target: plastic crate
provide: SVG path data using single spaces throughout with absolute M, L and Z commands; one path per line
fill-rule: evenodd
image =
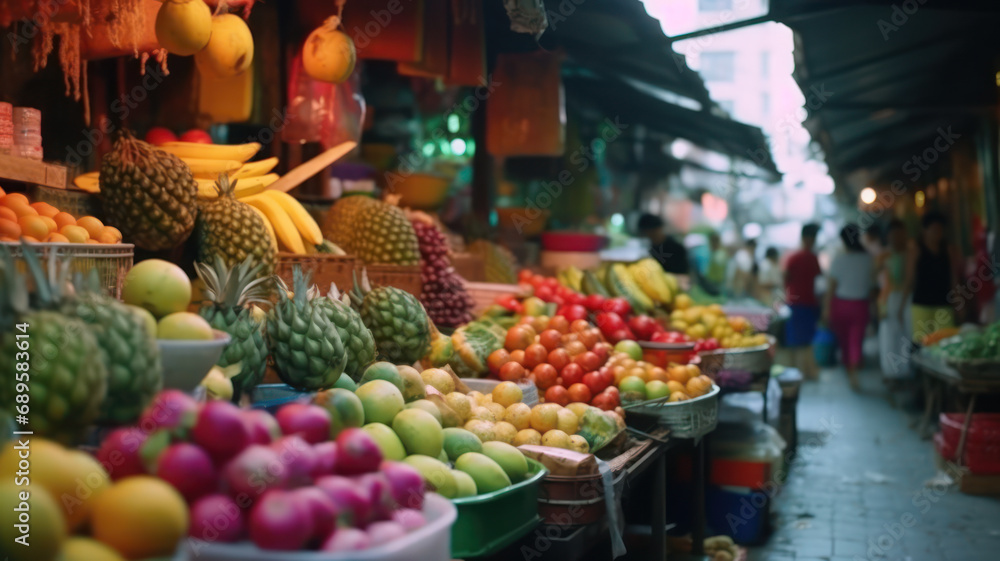
M 458 510 L 458 517 L 452 529 L 452 557 L 459 559 L 484 556 L 496 553 L 526 534 L 541 522 L 538 512 L 539 487 L 548 470 L 540 463 L 527 458 L 529 473 L 526 479 L 505 489 L 481 495 L 453 500 Z
M 431 493 L 426 496 L 423 512 L 427 521 L 426 525 L 398 539 L 365 550 L 339 553 L 312 551 L 264 551 L 247 542 L 238 544 L 215 544 L 193 539 L 184 540 L 180 559 L 188 561 L 410 561 L 418 559 L 422 561 L 447 561 L 451 559 L 449 531 L 456 519 L 456 508 L 451 502 L 439 495 Z
M 972 473 L 978 475 L 995 475 L 1000 474 L 1000 444 L 972 444 L 967 442 L 962 463 Z M 934 437 L 935 450 L 945 459 L 952 462 L 956 461 L 957 451 L 957 443 L 953 444 L 949 442 L 942 432 L 937 432 Z
M 967 445 L 973 443 L 989 443 L 1000 445 L 1000 413 L 979 413 L 972 416 L 967 435 Z M 940 427 L 944 438 L 951 447 L 957 448 L 966 414 L 958 413 L 941 413 L 939 419 Z
M 92 269 L 97 271 L 101 285 L 113 297 L 120 298 L 125 276 L 132 267 L 134 255 L 134 244 L 90 244 L 68 243 L 32 243 L 31 246 L 45 266 L 49 259 L 64 260 L 68 258 L 72 259 L 70 266 L 74 275 L 79 272 L 87 276 Z M 20 242 L 0 242 L 9 248 L 18 267 L 23 271 L 27 271 L 27 266 L 22 257 L 22 247 Z

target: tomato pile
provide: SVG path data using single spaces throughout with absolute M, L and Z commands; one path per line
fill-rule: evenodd
M 564 406 L 572 402 L 588 403 L 603 410 L 612 410 L 620 405 L 619 391 L 614 385 L 614 375 L 606 365 L 614 347 L 602 339 L 601 330 L 582 318 L 571 320 L 561 314 L 550 318 L 543 316 L 523 316 L 516 325 L 508 330 L 503 348 L 490 353 L 487 362 L 492 375 L 504 381 L 532 380 L 547 402 L 556 403 Z

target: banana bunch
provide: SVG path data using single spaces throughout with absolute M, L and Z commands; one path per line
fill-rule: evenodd
M 670 306 L 677 291 L 677 283 L 675 278 L 664 271 L 660 264 L 654 258 L 646 258 L 628 265 L 628 270 L 635 282 L 648 297 L 657 303 Z
M 577 292 L 582 292 L 582 284 L 584 276 L 584 272 L 575 266 L 570 266 L 567 268 L 561 269 L 557 274 L 557 278 L 560 284 L 569 288 Z
M 316 253 L 316 247 L 324 243 L 320 227 L 304 207 L 293 197 L 282 191 L 266 189 L 259 193 L 246 196 L 238 196 L 238 200 L 249 205 L 260 213 L 265 219 L 265 223 L 270 225 L 279 247 L 297 254 Z
M 638 313 L 644 314 L 656 307 L 656 302 L 644 291 L 633 277 L 629 267 L 622 263 L 615 263 L 610 266 L 606 273 L 606 284 L 609 292 L 614 296 L 622 297 L 628 300 L 633 310 Z

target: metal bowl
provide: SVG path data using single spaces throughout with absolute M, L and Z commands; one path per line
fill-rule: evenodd
M 226 333 L 218 330 L 213 330 L 214 338 L 210 340 L 179 340 L 157 339 L 160 350 L 163 369 L 163 387 L 177 389 L 187 392 L 193 391 L 217 362 L 232 338 Z

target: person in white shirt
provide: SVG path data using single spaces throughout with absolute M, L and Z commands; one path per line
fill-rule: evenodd
M 783 297 L 783 288 L 784 282 L 783 273 L 779 261 L 779 253 L 776 247 L 770 247 L 766 250 L 764 260 L 761 262 L 757 282 L 757 298 L 768 307 L 772 307 L 776 301 L 780 301 Z
M 835 257 L 829 269 L 828 278 L 828 286 L 824 300 L 822 321 L 828 325 L 837 339 L 852 388 L 856 391 L 859 387 L 857 372 L 862 361 L 862 347 L 867 326 L 869 322 L 870 304 L 875 286 L 875 269 L 874 260 L 861 241 L 861 230 L 856 224 L 850 223 L 841 230 L 840 235 L 845 250 Z

